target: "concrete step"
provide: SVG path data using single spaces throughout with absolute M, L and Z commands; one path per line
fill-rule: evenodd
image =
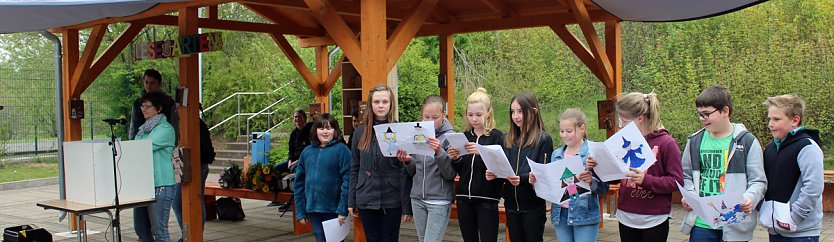
M 241 159 L 247 155 L 249 154 L 249 152 L 245 150 L 215 150 L 216 154 L 216 157 L 225 158 L 232 158 Z

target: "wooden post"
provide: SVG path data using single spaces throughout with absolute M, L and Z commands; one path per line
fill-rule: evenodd
M 198 92 L 199 88 L 198 69 L 199 71 L 198 54 L 192 54 L 179 58 L 179 71 L 180 85 L 190 90 L 187 100 L 188 106 L 179 108 L 180 145 L 189 148 L 186 162 L 193 164 L 188 172 L 193 175 L 191 181 L 182 183 L 182 191 L 183 225 L 187 231 L 187 241 L 203 241 L 202 212 L 202 199 L 200 158 L 199 105 Z M 188 7 L 179 9 L 178 16 L 178 27 L 180 36 L 194 35 L 198 33 L 198 7 Z
M 439 86 L 440 90 L 440 94 L 447 102 L 447 117 L 453 126 L 454 125 L 455 115 L 455 111 L 454 100 L 455 96 L 454 92 L 455 88 L 454 73 L 454 38 L 452 34 L 439 35 L 440 47 L 440 74 L 438 78 L 440 82 L 439 84 L 446 84 Z
M 316 95 L 316 103 L 321 103 L 321 113 L 330 113 L 329 106 L 330 106 L 329 99 L 330 89 L 325 90 L 325 82 L 327 81 L 329 73 L 329 57 L 328 53 L 327 46 L 316 46 L 315 49 L 315 61 L 316 69 L 315 78 L 318 84 L 313 93 Z
M 387 30 L 386 19 L 387 15 L 386 10 L 386 0 L 363 0 L 361 3 L 361 45 L 362 59 L 360 63 L 362 71 L 362 100 L 367 100 L 370 89 L 377 85 L 386 85 L 388 73 L 387 68 Z
M 621 26 L 618 21 L 607 21 L 605 24 L 605 42 L 607 55 L 612 67 L 613 71 L 612 85 L 606 87 L 606 100 L 615 100 L 622 92 L 623 77 L 622 74 L 622 47 Z M 609 137 L 613 135 L 618 129 L 617 125 L 612 125 L 611 129 L 607 129 L 607 136 Z
M 63 58 L 62 73 L 63 97 L 62 104 L 65 110 L 63 120 L 64 118 L 64 141 L 72 141 L 81 140 L 81 136 L 82 132 L 80 119 L 70 119 L 69 101 L 75 99 L 79 99 L 81 95 L 75 96 L 71 94 L 76 85 L 76 80 L 72 79 L 80 58 L 79 51 L 79 30 L 66 30 L 62 32 L 62 44 Z

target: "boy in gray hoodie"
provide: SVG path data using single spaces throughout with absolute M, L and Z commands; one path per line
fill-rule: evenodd
M 714 218 L 701 218 L 690 212 L 685 218 L 682 224 L 682 233 L 690 235 L 690 241 L 752 241 L 757 215 L 753 208 L 763 198 L 767 183 L 763 166 L 761 145 L 753 134 L 746 130 L 743 124 L 731 123 L 732 99 L 729 91 L 726 87 L 714 86 L 704 90 L 695 101 L 697 109 L 696 113 L 704 127 L 689 137 L 682 157 L 684 188 L 703 197 L 722 194 L 726 192 L 743 192 L 744 202 L 739 207 L 751 217 L 741 222 L 714 229 L 709 222 Z M 684 199 L 681 204 L 688 211 L 692 210 Z
M 765 172 L 769 181 L 768 188 L 761 208 L 762 214 L 762 225 L 768 229 L 770 241 L 819 241 L 823 214 L 822 210 L 823 174 L 823 153 L 819 145 L 819 131 L 806 129 L 802 124 L 805 105 L 803 101 L 794 95 L 782 95 L 774 97 L 769 97 L 764 103 L 768 108 L 769 127 L 773 136 L 773 141 L 765 147 L 764 160 Z M 781 218 L 773 213 L 778 203 L 786 204 L 784 214 L 790 215 Z M 771 212 L 765 215 L 765 211 Z
M 454 191 L 454 179 L 456 175 L 450 158 L 444 148 L 448 146 L 444 134 L 453 132 L 453 128 L 446 118 L 445 101 L 439 96 L 433 95 L 426 98 L 423 104 L 422 111 L 423 121 L 433 121 L 435 128 L 435 138 L 428 138 L 428 144 L 435 152 L 434 156 L 416 155 L 410 155 L 402 150 L 398 151 L 398 159 L 405 164 L 405 169 L 410 177 L 413 177 L 410 196 L 412 209 L 419 240 L 423 242 L 441 242 L 448 223 Z

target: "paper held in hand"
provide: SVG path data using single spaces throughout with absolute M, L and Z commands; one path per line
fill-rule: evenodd
M 325 235 L 326 241 L 331 242 L 336 242 L 344 240 L 349 233 L 352 226 L 352 222 L 350 218 L 345 219 L 345 224 L 339 224 L 338 217 L 330 220 L 324 221 L 323 220 L 322 225 Z
M 536 179 L 534 186 L 534 190 L 537 196 L 541 198 L 557 204 L 565 202 L 572 198 L 576 198 L 590 191 L 590 184 L 579 180 L 579 174 L 585 170 L 580 156 L 571 156 L 564 159 L 546 164 L 539 164 L 527 158 L 527 161 Z
M 744 202 L 743 192 L 725 192 L 724 194 L 704 197 L 701 197 L 694 192 L 686 190 L 679 184 L 677 184 L 683 198 L 696 215 L 702 219 L 713 228 L 717 228 L 728 225 L 746 222 L 750 216 L 743 211 L 740 207 Z
M 654 153 L 634 122 L 628 125 L 616 133 L 604 142 L 589 142 L 590 153 L 597 162 L 597 166 L 593 169 L 602 181 L 609 181 L 622 179 L 626 178 L 625 174 L 632 173 L 628 168 L 635 168 L 641 171 L 645 171 L 657 161 Z
M 450 146 L 447 148 L 456 148 L 459 152 L 459 157 L 462 156 L 469 154 L 468 150 L 464 146 L 469 142 L 464 133 L 449 133 L 445 135 L 446 139 L 449 143 Z
M 510 176 L 515 176 L 516 174 L 512 168 L 504 152 L 503 148 L 499 145 L 489 145 L 485 146 L 481 145 L 477 145 L 478 150 L 487 168 L 490 172 L 494 173 L 496 177 L 501 178 L 506 178 Z
M 434 156 L 434 150 L 428 147 L 428 138 L 435 138 L 435 131 L 434 122 L 429 121 L 427 122 L 418 122 L 392 123 L 375 125 L 374 130 L 378 144 L 382 152 L 385 157 L 396 157 L 397 151 L 402 150 L 410 154 L 417 154 L 429 156 Z

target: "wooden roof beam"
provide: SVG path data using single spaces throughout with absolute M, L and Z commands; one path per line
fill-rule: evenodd
M 285 8 L 297 10 L 307 11 L 311 10 L 309 6 L 305 4 L 305 0 L 247 0 L 239 2 L 241 3 L 253 5 L 260 5 L 264 6 Z M 360 9 L 357 4 L 347 3 L 345 1 L 335 0 L 328 3 L 334 8 L 335 12 L 341 15 L 360 17 Z M 388 8 L 387 13 L 387 20 L 392 21 L 401 21 L 413 11 L 409 9 Z M 435 24 L 443 21 L 441 20 L 428 21 Z
M 268 33 L 279 32 L 283 34 L 287 34 L 307 36 L 322 36 L 323 34 L 321 30 L 315 28 L 287 25 L 283 25 L 256 23 L 228 20 L 221 20 L 201 18 L 202 19 L 198 19 L 198 26 L 201 28 L 215 29 L 220 30 L 240 31 L 264 33 Z M 171 26 L 177 26 L 177 16 L 162 15 L 138 20 L 132 22 L 137 23 L 142 22 L 140 23 Z
M 387 43 L 387 63 L 386 70 L 390 72 L 401 56 L 424 22 L 432 12 L 439 1 L 440 0 L 423 0 L 411 15 L 407 17 L 405 21 L 400 22 L 396 29 L 395 29 Z
M 288 25 L 286 24 L 297 26 L 302 26 L 294 21 L 279 13 L 273 9 L 267 6 L 245 3 L 240 3 L 244 6 L 248 8 L 255 13 L 268 20 L 276 24 L 281 25 Z
M 181 8 L 198 7 L 203 7 L 222 4 L 236 1 L 234 0 L 202 0 L 200 1 L 192 1 L 174 2 L 160 3 L 153 7 L 141 13 L 125 17 L 105 18 L 79 24 L 50 29 L 53 32 L 60 32 L 60 30 L 73 29 L 82 29 L 89 28 L 96 25 L 103 24 L 107 24 L 125 22 L 129 22 L 155 16 L 164 15 L 169 13 L 178 12 Z
M 442 23 L 446 23 L 460 21 L 457 17 L 452 15 L 439 4 L 438 4 L 431 15 L 438 19 Z
M 437 24 L 431 25 L 425 24 L 417 34 L 418 37 L 427 36 L 434 36 L 444 34 L 452 34 L 491 31 L 513 29 L 548 26 L 553 25 L 559 25 L 574 24 L 578 22 L 572 13 L 559 13 L 557 14 L 548 14 L 499 19 L 493 19 L 473 21 L 466 21 L 454 22 L 446 24 Z M 617 18 L 609 14 L 603 10 L 589 10 L 588 14 L 591 20 L 595 22 L 614 20 L 618 20 Z
M 550 27 L 555 33 L 569 48 L 580 60 L 584 64 L 585 64 L 598 79 L 603 80 L 603 76 L 599 73 L 592 70 L 596 69 L 596 64 L 593 56 L 588 48 L 582 43 L 578 39 L 574 34 L 569 31 L 565 25 L 551 25 Z
M 88 70 L 96 56 L 104 35 L 107 31 L 108 24 L 101 24 L 93 27 L 80 58 L 71 77 L 73 81 L 77 84 L 73 90 L 72 89 L 73 96 L 80 95 L 86 87 L 83 86 L 88 86 L 96 78 L 87 78 L 88 74 Z
M 116 39 L 116 40 L 109 45 L 99 57 L 95 59 L 91 66 L 85 71 L 84 78 L 79 81 L 73 90 L 73 96 L 80 96 L 92 83 L 112 62 L 134 39 L 146 25 L 145 23 L 131 23 Z
M 327 30 L 328 34 L 339 46 L 347 57 L 354 63 L 362 63 L 363 59 L 362 51 L 360 47 L 360 43 L 354 32 L 340 16 L 333 6 L 326 0 L 304 0 L 313 14 L 320 23 Z M 362 75 L 363 71 L 361 67 L 356 69 Z M 356 65 L 358 68 L 362 65 Z
M 582 0 L 567 0 L 571 10 L 577 21 L 579 26 L 582 31 L 591 51 L 595 58 L 594 58 L 597 68 L 592 70 L 598 71 L 603 78 L 599 80 L 607 87 L 611 87 L 614 85 L 613 70 L 610 60 L 593 25 L 593 21 L 589 15 L 584 3 Z
M 299 47 L 304 48 L 319 46 L 324 46 L 335 45 L 336 43 L 330 37 L 326 36 L 321 37 L 300 38 L 299 37 L 298 42 Z
M 207 14 L 209 19 L 213 19 L 215 20 L 219 19 L 219 10 L 218 5 L 212 5 L 207 7 Z
M 492 10 L 497 13 L 502 17 L 515 17 L 520 15 L 505 3 L 501 0 L 481 0 L 482 3 Z
M 310 70 L 297 53 L 292 47 L 291 45 L 283 35 L 279 33 L 270 33 L 270 35 L 291 63 L 312 90 L 314 94 L 319 92 L 319 83 Z

